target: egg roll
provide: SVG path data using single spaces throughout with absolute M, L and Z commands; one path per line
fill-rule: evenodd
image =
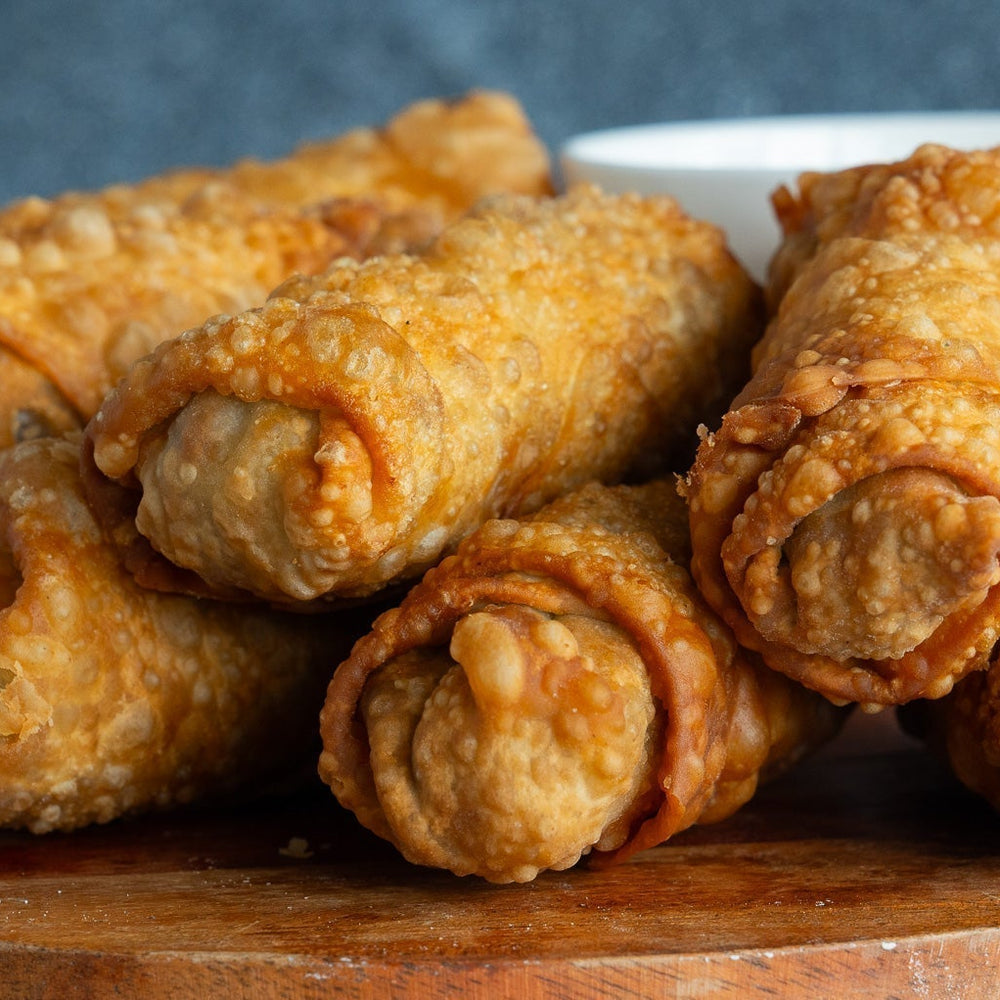
M 542 871 L 566 869 L 588 854 L 594 864 L 615 864 L 693 825 L 727 818 L 752 796 L 759 782 L 835 733 L 843 713 L 827 701 L 741 653 L 728 630 L 700 598 L 687 571 L 686 512 L 671 480 L 635 486 L 589 484 L 522 519 L 492 519 L 466 539 L 392 609 L 382 614 L 333 675 L 321 716 L 320 774 L 342 805 L 412 862 L 498 882 L 529 881 Z
M 319 741 L 315 723 L 329 678 L 329 655 L 339 648 L 344 656 L 372 621 L 356 612 L 306 617 L 141 590 L 123 567 L 89 511 L 80 487 L 78 431 L 74 437 L 43 436 L 0 452 L 0 827 L 43 833 L 110 821 L 126 814 L 189 804 L 222 795 L 244 796 L 274 790 L 314 770 Z
M 754 373 L 713 433 L 705 433 L 687 483 L 693 549 L 692 571 L 704 595 L 744 645 L 759 652 L 769 665 L 837 701 L 861 703 L 871 709 L 945 695 L 957 680 L 986 665 L 1000 632 L 1000 403 L 1000 155 L 927 146 L 896 163 L 806 179 L 798 203 L 779 199 L 787 239 L 772 269 L 771 302 L 783 283 L 788 284 L 754 356 Z
M 676 448 L 692 453 L 697 422 L 720 409 L 747 369 L 750 343 L 760 334 L 760 291 L 730 253 L 719 229 L 688 217 L 672 199 L 608 195 L 585 185 L 558 197 L 498 196 L 482 203 L 418 254 L 383 255 L 357 263 L 341 261 L 319 276 L 291 279 L 259 308 L 191 330 L 134 365 L 88 425 L 90 479 L 106 478 L 120 488 L 95 505 L 125 550 L 127 563 L 146 586 L 297 604 L 364 597 L 418 576 L 489 517 L 520 515 L 591 479 L 610 481 L 665 463 Z
M 68 192 L 53 199 L 29 197 L 0 209 L 0 366 L 16 373 L 0 387 L 0 448 L 17 441 L 24 422 L 58 432 L 82 425 L 96 410 L 102 397 L 133 361 L 166 339 L 221 313 L 234 313 L 259 304 L 279 283 L 294 273 L 316 273 L 336 258 L 410 248 L 422 244 L 481 197 L 502 190 L 541 195 L 552 190 L 547 153 L 513 97 L 477 91 L 456 102 L 422 101 L 404 110 L 381 129 L 362 128 L 327 141 L 305 145 L 277 162 L 244 160 L 228 168 L 178 170 L 131 185 L 117 185 L 95 192 Z

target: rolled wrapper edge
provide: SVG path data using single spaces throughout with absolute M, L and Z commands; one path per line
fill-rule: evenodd
M 740 644 L 759 653 L 769 665 L 835 701 L 885 706 L 939 694 L 988 655 L 998 632 L 988 624 L 997 620 L 1000 588 L 994 587 L 978 607 L 954 615 L 917 647 L 896 659 L 839 661 L 821 654 L 802 654 L 762 635 L 747 617 L 738 590 L 740 570 L 763 545 L 778 546 L 792 535 L 794 528 L 828 499 L 823 493 L 810 496 L 808 504 L 790 515 L 781 507 L 783 494 L 798 468 L 810 461 L 823 461 L 836 473 L 828 495 L 887 471 L 914 467 L 938 471 L 964 485 L 972 494 L 997 495 L 997 486 L 974 458 L 944 452 L 930 441 L 930 427 L 918 441 L 887 449 L 872 439 L 877 430 L 851 435 L 834 421 L 835 412 L 807 419 L 789 402 L 776 399 L 751 402 L 726 414 L 719 429 L 707 437 L 684 487 L 690 502 L 693 547 L 692 574 L 710 605 L 731 626 Z M 840 408 L 864 405 L 865 399 L 920 393 L 920 380 L 904 385 L 881 386 L 845 396 Z M 836 460 L 813 449 L 813 442 L 832 442 L 836 438 Z M 761 500 L 760 487 L 766 473 L 772 492 Z M 803 452 L 792 464 L 786 462 L 785 453 L 793 449 Z M 966 638 L 971 632 L 978 637 L 971 645 Z M 744 417 L 750 422 L 750 431 L 741 424 Z
M 222 317 L 159 346 L 151 355 L 135 364 L 129 376 L 112 391 L 86 428 L 82 460 L 85 486 L 98 515 L 128 553 L 129 566 L 143 584 L 152 588 L 236 599 L 251 597 L 239 588 L 207 584 L 195 574 L 164 559 L 136 529 L 135 514 L 142 493 L 134 473 L 144 436 L 170 420 L 195 395 L 209 390 L 246 401 L 271 400 L 324 416 L 330 413 L 346 419 L 363 444 L 372 465 L 372 492 L 376 505 L 369 537 L 379 545 L 378 524 L 392 520 L 400 509 L 416 508 L 433 494 L 438 453 L 431 449 L 414 449 L 404 455 L 386 447 L 375 418 L 383 411 L 406 413 L 409 434 L 436 441 L 442 434 L 443 414 L 438 390 L 413 349 L 370 305 L 337 302 L 322 294 L 303 302 L 277 295 L 261 307 L 234 317 Z M 344 376 L 357 361 L 352 343 L 362 341 L 354 331 L 363 326 L 367 349 L 365 378 Z M 316 354 L 322 354 L 324 378 L 316 378 Z M 315 492 L 320 492 L 322 471 L 317 462 Z M 382 369 L 372 375 L 373 358 L 378 358 Z
M 392 843 L 394 839 L 378 809 L 368 761 L 366 739 L 357 716 L 358 701 L 367 677 L 385 661 L 421 644 L 444 644 L 454 622 L 483 603 L 525 604 L 544 612 L 580 611 L 610 618 L 634 638 L 650 670 L 652 692 L 663 706 L 668 722 L 658 770 L 662 798 L 654 814 L 646 818 L 613 855 L 617 861 L 694 823 L 710 796 L 724 763 L 728 718 L 718 661 L 731 659 L 734 653 L 721 629 L 711 637 L 678 611 L 668 593 L 648 583 L 648 575 L 632 567 L 623 571 L 611 551 L 580 559 L 582 531 L 564 526 L 545 532 L 552 525 L 495 520 L 425 576 L 397 608 L 383 614 L 333 674 L 320 720 L 324 746 L 319 767 L 321 777 L 364 825 Z M 680 678 L 672 676 L 679 656 L 684 659 Z

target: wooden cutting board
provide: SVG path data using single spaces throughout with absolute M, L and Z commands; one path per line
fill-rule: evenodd
M 7 998 L 182 998 L 461 997 L 588 998 L 615 996 L 678 998 L 991 998 L 1000 996 L 1000 819 L 956 785 L 941 766 L 885 717 L 857 717 L 834 745 L 767 787 L 738 816 L 713 827 L 694 829 L 614 870 L 549 873 L 529 884 L 502 887 L 409 866 L 340 811 L 322 788 L 239 808 L 138 819 L 61 836 L 0 835 L 0 996 Z

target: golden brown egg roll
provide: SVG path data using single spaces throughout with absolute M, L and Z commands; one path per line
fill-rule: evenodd
M 701 600 L 685 567 L 688 545 L 685 510 L 672 482 L 662 480 L 639 486 L 586 486 L 521 520 L 497 519 L 484 524 L 408 593 L 400 605 L 380 616 L 333 675 L 321 717 L 320 775 L 362 824 L 395 845 L 412 862 L 502 882 L 531 880 L 542 870 L 567 868 L 588 854 L 606 864 L 620 861 L 696 823 L 721 821 L 751 797 L 762 774 L 772 773 L 833 734 L 843 714 L 827 701 L 743 655 L 722 623 Z
M 734 383 L 743 380 L 751 342 L 759 333 L 759 290 L 729 253 L 720 230 L 686 216 L 672 199 L 611 196 L 585 186 L 558 198 L 498 197 L 480 205 L 419 255 L 385 255 L 356 264 L 342 261 L 320 276 L 287 282 L 260 308 L 192 330 L 138 362 L 87 427 L 97 470 L 121 486 L 117 496 L 98 502 L 120 542 L 130 547 L 129 564 L 145 585 L 294 602 L 364 596 L 421 573 L 484 519 L 529 511 L 589 479 L 616 480 L 640 465 L 662 463 L 674 447 L 692 451 L 696 422 L 721 408 Z
M 808 180 L 799 205 L 782 208 L 789 239 L 775 281 L 790 282 L 754 356 L 754 374 L 714 433 L 705 435 L 688 481 L 694 575 L 710 604 L 734 630 L 739 641 L 760 653 L 768 664 L 834 699 L 880 706 L 945 695 L 957 679 L 985 665 L 1000 632 L 1000 260 L 1000 155 L 990 152 L 964 153 L 928 145 L 903 162 Z
M 78 438 L 46 436 L 0 452 L 0 826 L 42 833 L 109 821 L 124 814 L 184 804 L 227 793 L 246 794 L 275 786 L 314 765 L 319 742 L 315 724 L 328 680 L 331 649 L 346 652 L 371 621 L 355 612 L 334 616 L 300 616 L 141 590 L 124 570 L 88 509 L 80 489 Z
M 0 448 L 15 442 L 23 422 L 65 430 L 91 417 L 107 390 L 132 362 L 166 339 L 219 313 L 232 313 L 260 304 L 274 287 L 294 273 L 316 273 L 335 258 L 420 246 L 482 196 L 504 190 L 538 195 L 552 190 L 547 153 L 513 97 L 478 91 L 456 102 L 423 101 L 402 111 L 382 129 L 362 128 L 328 141 L 305 146 L 277 162 L 246 160 L 226 169 L 182 169 L 132 185 L 119 185 L 95 192 L 69 192 L 54 199 L 26 198 L 0 210 L 0 365 L 24 370 L 0 385 Z

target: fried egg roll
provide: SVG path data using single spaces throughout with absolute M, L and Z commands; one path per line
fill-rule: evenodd
M 243 161 L 227 169 L 183 169 L 130 186 L 120 185 L 95 192 L 69 192 L 54 199 L 26 198 L 0 210 L 0 365 L 18 372 L 0 386 L 0 448 L 16 441 L 23 423 L 66 431 L 92 416 L 105 393 L 133 361 L 164 340 L 217 314 L 237 312 L 259 304 L 282 281 L 294 273 L 316 273 L 338 257 L 405 249 L 424 243 L 481 196 L 504 190 L 540 195 L 551 190 L 548 157 L 516 102 L 505 95 L 483 92 L 453 103 L 426 100 L 406 109 L 381 129 L 359 129 L 332 140 L 303 147 L 275 162 Z
M 529 881 L 544 869 L 564 870 L 588 854 L 606 864 L 621 861 L 696 823 L 721 821 L 751 797 L 761 776 L 785 765 L 835 732 L 842 714 L 826 700 L 743 656 L 725 627 L 700 598 L 687 571 L 686 513 L 671 481 L 635 486 L 588 485 L 526 518 L 487 521 L 411 590 L 399 606 L 381 615 L 333 675 L 321 717 L 323 748 L 318 771 L 343 806 L 412 862 L 498 882 Z
M 300 616 L 141 590 L 124 570 L 91 514 L 80 489 L 79 440 L 48 436 L 0 452 L 0 826 L 42 833 L 109 821 L 127 813 L 179 805 L 222 794 L 251 793 L 314 765 L 318 742 L 314 726 L 328 681 L 330 648 L 347 650 L 371 622 L 351 616 Z
M 755 372 L 714 433 L 705 435 L 687 483 L 696 581 L 743 645 L 758 651 L 769 665 L 838 701 L 860 702 L 872 708 L 945 695 L 960 677 L 985 666 L 1000 631 L 1000 520 L 1000 155 L 927 146 L 902 162 L 805 180 L 798 203 L 778 200 L 788 239 L 772 270 L 772 289 L 788 284 L 754 357 Z
M 611 196 L 583 186 L 559 198 L 496 197 L 448 229 L 421 255 L 385 255 L 357 263 L 342 261 L 321 276 L 291 280 L 259 308 L 188 331 L 138 363 L 108 397 L 88 428 L 95 469 L 121 487 L 116 499 L 98 504 L 129 551 L 129 564 L 145 584 L 292 603 L 364 596 L 418 575 L 485 519 L 528 512 L 590 479 L 616 480 L 638 466 L 657 464 L 677 446 L 693 452 L 694 428 L 745 376 L 750 344 L 759 333 L 759 290 L 728 251 L 720 230 L 686 216 L 672 199 Z

